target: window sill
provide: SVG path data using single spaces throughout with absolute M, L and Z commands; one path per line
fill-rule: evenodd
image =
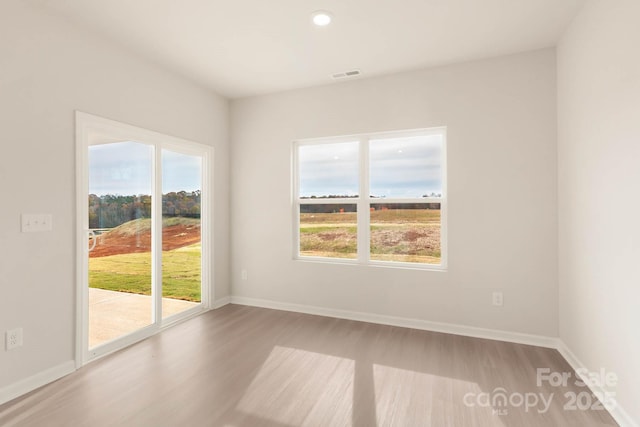
M 353 259 L 330 258 L 312 257 L 300 256 L 293 258 L 293 261 L 299 262 L 336 265 L 381 268 L 422 271 L 443 272 L 448 272 L 447 267 L 442 265 L 421 264 L 415 263 L 376 261 L 361 262 Z

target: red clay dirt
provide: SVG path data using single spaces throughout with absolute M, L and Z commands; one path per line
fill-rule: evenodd
M 91 258 L 95 258 L 113 255 L 122 254 L 151 252 L 151 236 L 150 231 L 144 231 L 139 234 L 131 235 L 115 234 L 107 233 L 97 237 L 97 243 L 95 247 L 89 254 Z M 174 225 L 163 227 L 162 240 L 162 251 L 171 250 L 198 243 L 201 241 L 200 227 L 191 225 Z

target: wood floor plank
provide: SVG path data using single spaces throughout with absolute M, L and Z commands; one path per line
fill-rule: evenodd
M 44 426 L 217 426 L 226 427 L 255 426 L 278 427 L 301 426 L 462 426 L 520 426 L 616 426 L 607 411 L 582 410 L 564 411 L 565 393 L 580 393 L 586 391 L 572 383 L 562 387 L 537 386 L 536 368 L 548 368 L 553 372 L 575 373 L 557 351 L 551 349 L 288 312 L 234 305 L 229 305 L 176 326 L 124 350 L 92 363 L 64 378 L 0 407 L 0 425 L 21 427 Z M 547 411 L 540 405 L 528 409 L 516 400 L 503 405 L 496 398 L 501 392 L 506 396 L 534 394 L 552 397 Z

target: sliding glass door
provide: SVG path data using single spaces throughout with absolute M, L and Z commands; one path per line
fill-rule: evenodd
M 77 352 L 83 363 L 149 336 L 168 324 L 207 309 L 209 298 L 209 251 L 210 197 L 207 182 L 212 153 L 209 147 L 78 112 L 78 172 L 79 264 L 78 341 Z

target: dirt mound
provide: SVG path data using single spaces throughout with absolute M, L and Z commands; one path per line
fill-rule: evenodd
M 151 252 L 151 220 L 143 219 L 129 222 L 124 224 L 98 236 L 95 248 L 89 254 L 91 258 L 95 258 L 120 254 Z M 199 220 L 181 218 L 165 220 L 163 224 L 162 241 L 162 250 L 167 251 L 195 244 L 201 242 L 201 230 Z

